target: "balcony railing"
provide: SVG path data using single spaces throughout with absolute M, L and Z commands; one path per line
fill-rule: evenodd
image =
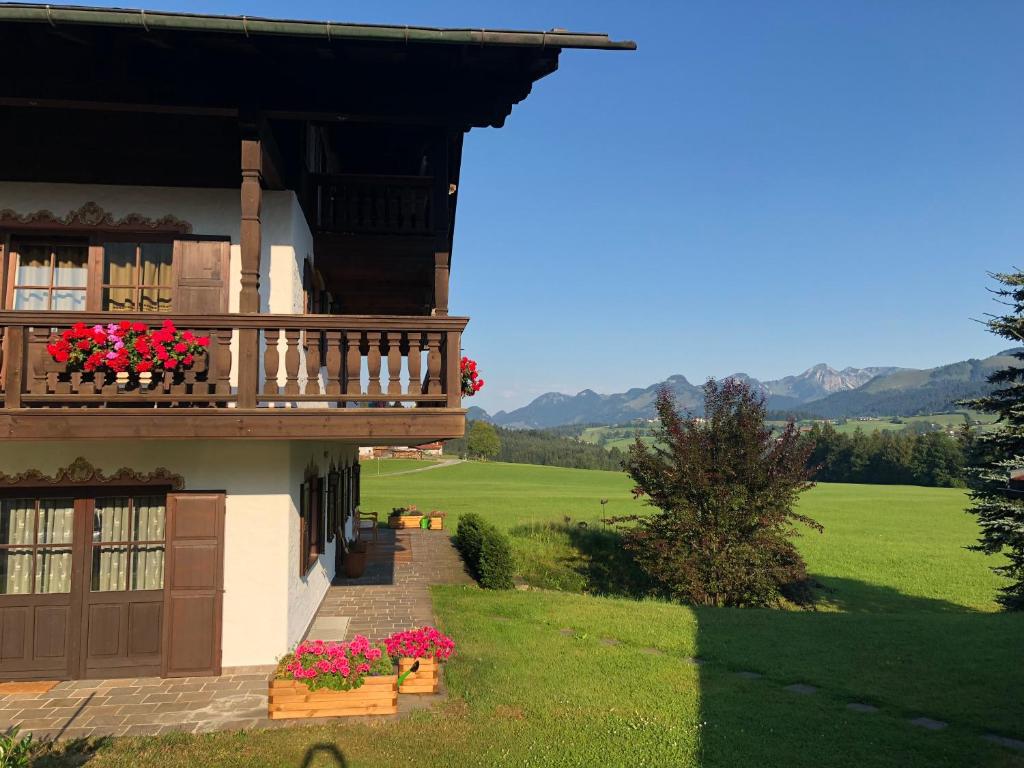
M 434 178 L 430 177 L 406 176 L 339 175 L 316 175 L 314 179 L 316 199 L 316 225 L 319 230 L 335 233 L 401 235 L 428 235 L 434 232 L 431 199 Z
M 177 328 L 211 337 L 207 353 L 187 372 L 155 374 L 151 386 L 141 388 L 135 381 L 120 387 L 111 374 L 65 371 L 66 365 L 54 361 L 45 348 L 55 335 L 77 322 L 92 324 L 124 320 L 155 324 L 153 315 L 55 312 L 0 312 L 0 410 L 30 412 L 56 408 L 65 414 L 71 409 L 191 409 L 189 413 L 288 409 L 308 413 L 314 409 L 372 408 L 461 409 L 460 340 L 467 318 L 441 317 L 224 314 L 207 316 L 170 315 Z

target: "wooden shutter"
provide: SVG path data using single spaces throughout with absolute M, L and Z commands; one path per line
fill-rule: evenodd
M 173 261 L 174 289 L 172 304 L 175 313 L 186 314 L 216 314 L 228 312 L 228 295 L 230 252 L 230 242 L 226 240 L 183 239 L 174 241 Z
M 167 495 L 166 555 L 164 607 L 164 635 L 162 673 L 165 677 L 214 676 L 221 673 L 221 647 L 225 497 L 223 493 L 177 493 Z

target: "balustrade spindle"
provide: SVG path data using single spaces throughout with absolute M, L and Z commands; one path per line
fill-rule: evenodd
M 264 358 L 264 381 L 262 390 L 264 395 L 277 395 L 280 391 L 278 380 L 278 373 L 280 362 L 279 345 L 280 330 L 275 328 L 264 330 L 265 345 Z
M 321 334 L 320 330 L 307 330 L 305 334 L 306 342 L 306 367 L 307 379 L 304 391 L 306 395 L 317 395 L 321 393 L 319 376 L 320 372 Z
M 367 395 L 382 395 L 382 390 L 380 381 L 381 365 L 381 351 L 380 346 L 381 336 L 381 332 L 377 331 L 367 331 L 366 335 L 368 348 L 367 355 L 367 365 L 369 377 L 369 381 L 367 391 Z
M 299 329 L 285 329 L 285 335 L 287 346 L 285 357 L 285 362 L 286 382 L 284 390 L 284 394 L 289 395 L 297 395 L 301 392 L 298 383 L 298 377 L 300 358 L 298 347 L 301 333 Z
M 407 393 L 411 395 L 417 395 L 422 393 L 423 383 L 421 379 L 421 364 L 422 334 L 419 332 L 410 332 L 406 334 L 408 347 L 407 360 L 409 379 L 408 384 Z
M 358 331 L 345 331 L 346 356 L 345 369 L 346 376 L 344 393 L 351 395 L 361 395 L 361 353 L 360 349 L 362 333 Z
M 326 344 L 326 395 L 339 395 L 342 391 L 341 387 L 342 365 L 341 330 L 326 330 L 325 334 Z
M 213 369 L 214 389 L 216 395 L 230 395 L 231 391 L 230 377 L 232 366 L 232 359 L 231 344 L 233 335 L 232 329 L 215 329 L 210 336 L 216 341 L 212 359 L 214 363 Z
M 390 395 L 402 395 L 402 388 L 400 379 L 401 371 L 401 361 L 402 357 L 401 346 L 402 333 L 398 332 L 388 332 L 386 339 L 389 380 L 387 393 Z
M 49 359 L 49 354 L 46 349 L 50 336 L 50 328 L 33 327 L 30 338 L 29 351 L 30 368 L 32 371 L 31 394 L 46 394 L 48 386 L 47 380 L 48 370 L 47 359 Z

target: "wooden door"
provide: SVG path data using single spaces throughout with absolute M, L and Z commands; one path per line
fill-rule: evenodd
M 223 548 L 225 497 L 223 493 L 175 493 L 168 495 L 167 542 L 167 563 L 164 595 L 163 634 L 164 649 L 162 674 L 167 677 L 220 675 L 223 577 Z
M 77 677 L 95 678 L 156 676 L 161 670 L 165 561 L 166 493 L 147 491 L 135 492 L 113 491 L 82 500 L 84 555 L 78 582 L 82 607 L 81 640 L 82 657 Z
M 77 585 L 75 566 L 80 559 L 81 539 L 80 524 L 80 503 L 71 495 L 43 498 L 22 492 L 7 494 L 0 501 L 0 678 L 66 678 L 74 676 L 78 660 L 77 639 L 80 611 L 74 590 Z

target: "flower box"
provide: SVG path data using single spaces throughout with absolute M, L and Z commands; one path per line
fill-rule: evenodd
M 413 514 L 409 515 L 390 515 L 389 522 L 390 527 L 398 529 L 411 528 L 416 528 L 420 526 L 420 523 L 423 518 L 423 514 Z
M 398 688 L 398 692 L 404 694 L 428 694 L 437 693 L 439 689 L 440 673 L 440 663 L 435 659 L 418 659 L 411 657 L 400 657 L 398 661 L 399 677 L 410 669 L 419 660 L 419 669 L 409 674 Z
M 440 517 L 429 517 L 429 530 L 442 530 L 443 528 L 444 519 Z
M 268 699 L 268 715 L 271 720 L 306 718 L 381 715 L 397 714 L 398 675 L 381 676 L 367 676 L 360 687 L 341 691 L 322 688 L 311 692 L 306 684 L 296 680 L 274 679 L 269 682 Z

